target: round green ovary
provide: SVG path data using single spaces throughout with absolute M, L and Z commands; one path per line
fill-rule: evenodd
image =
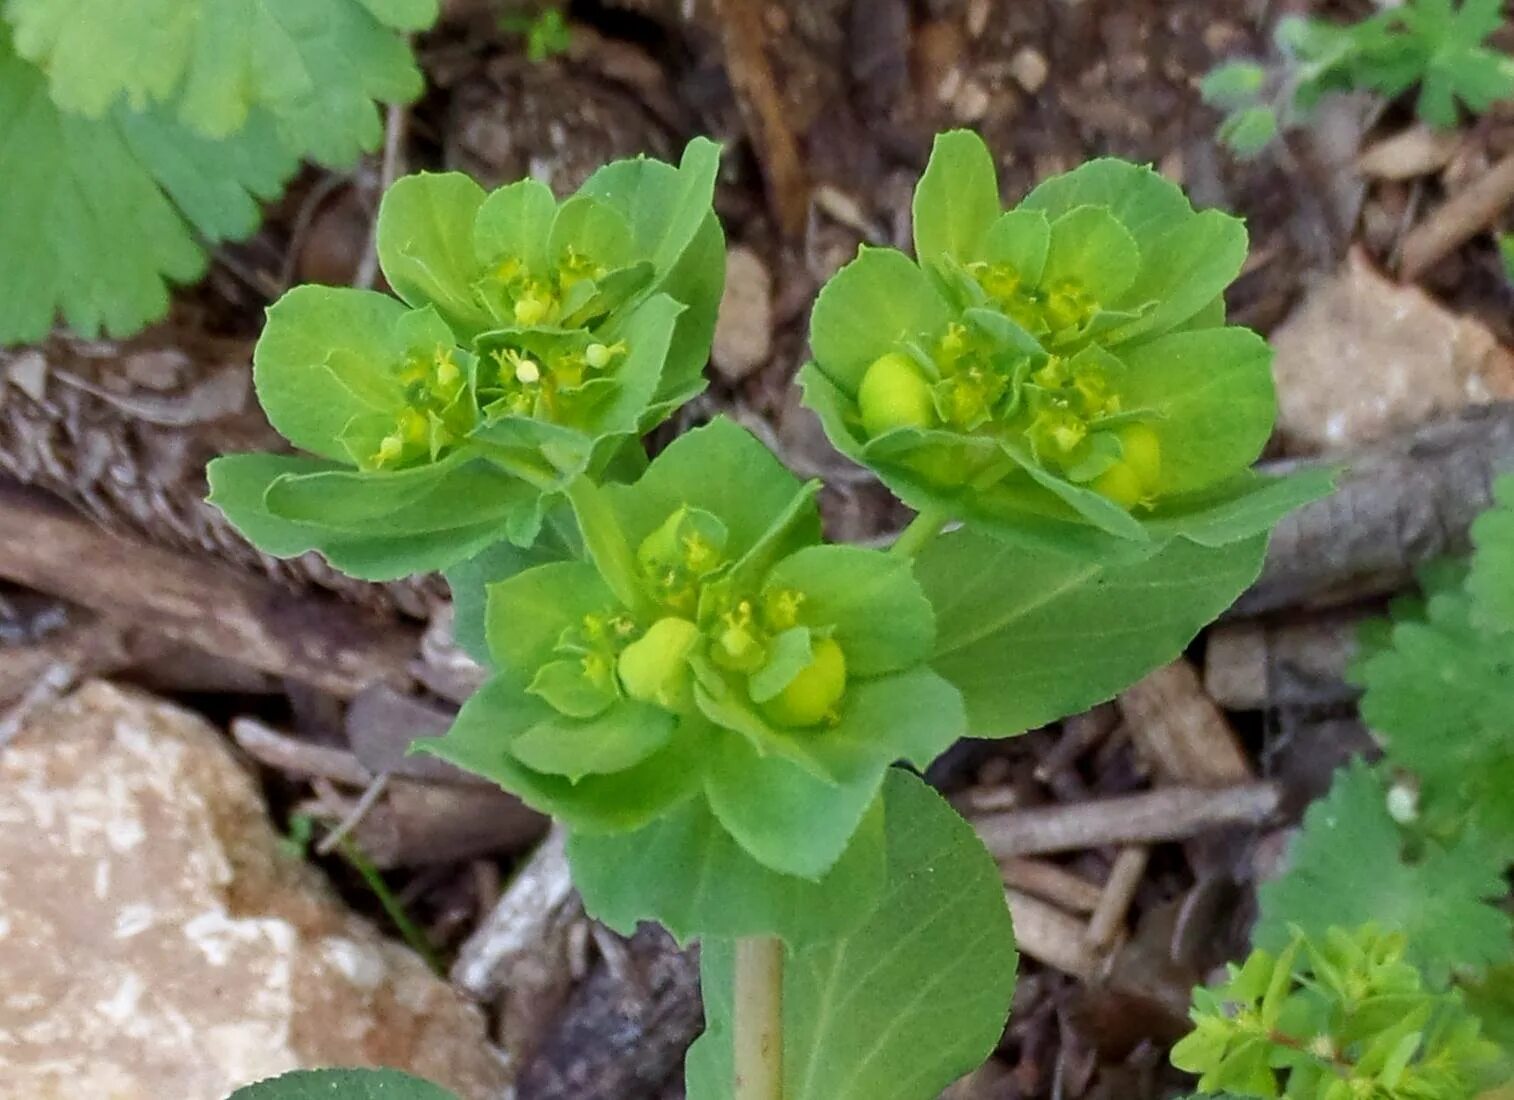
M 831 638 L 823 638 L 814 642 L 811 662 L 776 696 L 761 705 L 763 715 L 777 726 L 799 728 L 818 725 L 832 715 L 845 694 L 847 682 L 846 660 L 841 646 Z
M 1160 443 L 1156 432 L 1145 424 L 1136 423 L 1123 426 L 1116 431 L 1122 450 L 1122 458 L 1090 483 L 1090 488 L 1127 509 L 1148 501 L 1153 497 L 1160 474 Z
M 626 647 L 619 657 L 617 670 L 622 687 L 631 698 L 675 710 L 685 710 L 692 701 L 692 675 L 687 659 L 701 638 L 699 628 L 691 621 L 676 617 L 666 617 L 655 622 L 640 639 Z
M 863 426 L 870 438 L 900 427 L 926 428 L 935 420 L 934 406 L 930 388 L 918 367 L 902 353 L 892 352 L 879 358 L 867 369 L 858 392 L 858 402 Z

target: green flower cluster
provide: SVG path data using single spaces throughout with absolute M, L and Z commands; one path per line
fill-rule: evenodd
M 1194 1031 L 1177 1044 L 1172 1055 L 1175 1066 L 1200 1075 L 1199 1091 L 1249 1097 L 1318 1100 L 1465 1100 L 1495 1083 L 1490 1075 L 1499 1064 L 1499 1049 L 1480 1034 L 1480 1021 L 1466 1009 L 1460 994 L 1426 990 L 1420 972 L 1405 959 L 1405 938 L 1368 925 L 1351 932 L 1334 928 L 1320 941 L 1297 932 L 1279 955 L 1256 949 L 1221 988 L 1195 990 Z
M 378 223 L 378 251 L 386 278 L 398 296 L 345 288 L 300 286 L 272 307 L 254 356 L 258 396 L 274 428 L 311 457 L 228 455 L 211 465 L 212 500 L 250 537 L 277 555 L 318 549 L 347 573 L 378 579 L 449 566 L 504 535 L 524 546 L 535 540 L 547 498 L 581 475 L 601 476 L 623 454 L 635 459 L 635 440 L 703 387 L 701 372 L 723 283 L 723 237 L 710 206 L 718 148 L 703 139 L 691 144 L 678 168 L 644 158 L 610 164 L 561 204 L 542 183 L 527 179 L 488 194 L 462 174 L 422 174 L 401 179 L 385 196 Z
M 811 321 L 814 361 L 802 374 L 807 400 L 842 453 L 876 469 L 892 489 L 915 508 L 962 516 L 1007 538 L 1079 552 L 1186 536 L 1209 546 L 1230 542 L 1262 530 L 1298 497 L 1248 470 L 1268 439 L 1275 412 L 1268 347 L 1250 330 L 1225 326 L 1222 292 L 1244 263 L 1247 241 L 1241 222 L 1216 211 L 1195 212 L 1178 188 L 1147 168 L 1103 159 L 1041 184 L 1015 210 L 1001 211 L 992 157 L 977 135 L 960 131 L 941 135 L 914 197 L 916 262 L 891 249 L 865 249 L 822 290 Z
M 814 484 L 800 484 L 749 432 L 722 419 L 678 438 L 635 483 L 598 489 L 614 537 L 589 541 L 594 561 L 556 562 L 529 568 L 488 587 L 488 643 L 496 674 L 467 705 L 449 735 L 422 747 L 500 783 L 579 832 L 629 833 L 698 799 L 755 863 L 782 875 L 818 879 L 838 861 L 874 801 L 889 765 L 902 757 L 923 765 L 965 731 L 964 709 L 956 689 L 924 665 L 935 639 L 933 610 L 904 558 L 848 546 L 822 545 Z M 581 519 L 595 511 L 575 495 Z

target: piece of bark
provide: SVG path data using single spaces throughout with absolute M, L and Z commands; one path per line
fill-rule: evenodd
M 1514 200 L 1514 153 L 1502 158 L 1476 181 L 1452 197 L 1408 234 L 1402 250 L 1401 274 L 1407 280 L 1413 280 L 1491 224 Z
M 1286 621 L 1238 620 L 1215 625 L 1206 636 L 1204 683 L 1207 693 L 1228 711 L 1283 707 L 1318 707 L 1348 702 L 1359 696 L 1359 689 L 1346 682 L 1347 669 L 1357 649 L 1357 637 L 1364 615 L 1356 609 L 1343 609 Z
M 456 767 L 448 762 L 426 754 L 411 754 L 410 749 L 416 739 L 442 737 L 450 728 L 456 714 L 378 683 L 364 690 L 353 699 L 346 712 L 344 728 L 349 744 L 359 760 L 374 774 L 387 773 L 412 779 L 495 789 L 495 784 Z
M 1137 795 L 978 816 L 971 821 L 985 845 L 997 859 L 1071 851 L 1115 845 L 1163 842 L 1187 839 L 1213 829 L 1233 825 L 1255 825 L 1270 819 L 1281 801 L 1278 787 L 1263 781 L 1226 788 L 1168 787 Z
M 560 827 L 552 829 L 517 874 L 494 907 L 462 947 L 451 972 L 451 982 L 479 1001 L 487 1001 L 511 986 L 517 969 L 540 967 L 536 954 L 540 944 L 549 942 L 551 930 L 573 920 L 577 913 L 565 847 L 567 835 Z M 560 968 L 566 973 L 565 960 Z
M 1032 894 L 1073 913 L 1091 913 L 1099 903 L 1103 892 L 1098 885 L 1056 864 L 1047 861 L 1014 856 L 1001 862 L 1000 867 L 1005 885 L 1021 892 Z
M 81 603 L 101 614 L 264 671 L 307 683 L 344 698 L 377 681 L 403 686 L 411 681 L 407 666 L 419 643 L 418 632 L 330 598 L 301 597 L 265 578 L 256 577 L 221 564 L 108 532 L 42 493 L 0 481 L 0 576 Z
M 354 787 L 364 787 L 373 782 L 375 775 L 351 752 L 345 749 L 316 743 L 289 735 L 249 716 L 239 716 L 232 721 L 230 729 L 233 739 L 242 750 L 261 764 L 293 776 L 324 779 Z
M 391 776 L 382 797 L 354 828 L 352 836 L 364 853 L 381 869 L 455 863 L 483 857 L 500 857 L 520 852 L 542 836 L 549 826 L 546 818 L 523 805 L 516 797 L 493 786 L 463 786 L 434 782 L 420 782 Z
M 1205 692 L 1192 665 L 1182 658 L 1152 672 L 1120 695 L 1117 701 L 1138 750 L 1150 761 L 1161 783 L 1216 787 L 1244 783 L 1254 775 L 1237 736 L 1222 713 Z
M 1046 965 L 1085 980 L 1091 980 L 1098 972 L 1098 960 L 1088 945 L 1086 924 L 1049 903 L 1010 888 L 1005 894 L 1014 923 L 1017 946 L 1022 953 Z
M 1394 135 L 1374 143 L 1362 152 L 1357 161 L 1357 167 L 1363 174 L 1376 179 L 1393 180 L 1406 180 L 1437 172 L 1447 164 L 1465 139 L 1461 132 L 1436 129 L 1422 123 L 1414 123 Z
M 0 707 L 8 706 L 23 697 L 36 681 L 58 666 L 68 667 L 72 679 L 82 679 L 114 672 L 131 664 L 149 645 L 124 626 L 81 611 L 74 614 L 68 625 L 30 644 L 0 647 Z
M 1232 609 L 1231 615 L 1254 615 L 1286 608 L 1331 606 L 1395 592 L 1411 584 L 1415 570 L 1430 560 L 1469 551 L 1467 532 L 1472 520 L 1491 503 L 1491 482 L 1498 474 L 1514 469 L 1514 403 L 1467 409 L 1457 416 L 1431 424 L 1407 436 L 1348 458 L 1333 494 L 1289 513 L 1273 532 L 1262 576 Z M 1301 464 L 1275 464 L 1271 472 L 1284 472 Z
M 630 939 L 625 959 L 614 965 L 602 960 L 574 994 L 532 1061 L 523 1068 L 515 1087 L 516 1100 L 655 1100 L 671 1077 L 680 1071 L 687 1048 L 702 1028 L 697 953 L 693 948 L 682 952 L 663 929 L 646 924 Z
M 1140 845 L 1123 848 L 1116 859 L 1097 904 L 1089 918 L 1087 934 L 1090 945 L 1100 952 L 1111 946 L 1121 932 L 1136 892 L 1145 874 L 1150 854 L 1149 848 Z
M 312 553 L 285 562 L 256 551 L 206 499 L 205 464 L 216 455 L 241 451 L 288 449 L 267 422 L 251 392 L 251 343 L 209 337 L 189 327 L 168 322 L 125 341 L 90 341 L 59 334 L 36 346 L 0 350 L 0 470 L 23 484 L 43 488 L 113 530 L 131 532 L 154 544 L 220 559 L 237 568 L 268 576 L 294 589 L 316 585 L 378 612 L 423 617 L 444 591 L 438 579 L 424 578 L 377 585 L 345 578 Z

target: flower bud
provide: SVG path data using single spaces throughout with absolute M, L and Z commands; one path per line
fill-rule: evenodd
M 686 618 L 666 617 L 653 624 L 642 637 L 625 648 L 618 657 L 617 670 L 622 687 L 631 698 L 677 711 L 686 710 L 692 703 L 692 673 L 687 660 L 701 637 L 698 627 Z
M 812 659 L 778 695 L 761 704 L 762 714 L 779 727 L 799 728 L 817 725 L 833 713 L 845 694 L 847 682 L 845 654 L 839 644 L 830 638 L 820 638 L 813 643 Z
M 893 351 L 872 362 L 864 376 L 857 396 L 864 428 L 871 438 L 900 427 L 926 428 L 935 421 L 935 410 L 930 388 L 918 367 L 905 355 Z

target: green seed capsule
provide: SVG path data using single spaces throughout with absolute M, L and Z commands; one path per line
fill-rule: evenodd
M 1121 428 L 1116 432 L 1121 444 L 1124 464 L 1128 465 L 1139 481 L 1145 493 L 1149 495 L 1154 489 L 1160 477 L 1161 465 L 1161 449 L 1159 437 L 1153 429 L 1146 424 L 1132 423 Z
M 926 428 L 935 422 L 935 410 L 930 388 L 918 367 L 905 355 L 896 352 L 884 355 L 873 362 L 864 375 L 858 395 L 863 425 L 870 438 L 899 427 Z
M 692 703 L 692 673 L 687 660 L 700 638 L 700 631 L 692 621 L 676 617 L 666 617 L 655 622 L 640 639 L 625 648 L 619 656 L 617 670 L 621 684 L 631 698 L 677 711 L 686 710 Z
M 1128 510 L 1140 502 L 1144 495 L 1144 491 L 1140 478 L 1127 462 L 1117 462 L 1091 482 L 1089 486 L 1096 492 Z
M 847 679 L 845 655 L 839 644 L 826 637 L 814 642 L 811 663 L 800 671 L 782 692 L 760 706 L 766 719 L 781 727 L 799 728 L 817 725 L 833 712 L 845 694 Z

